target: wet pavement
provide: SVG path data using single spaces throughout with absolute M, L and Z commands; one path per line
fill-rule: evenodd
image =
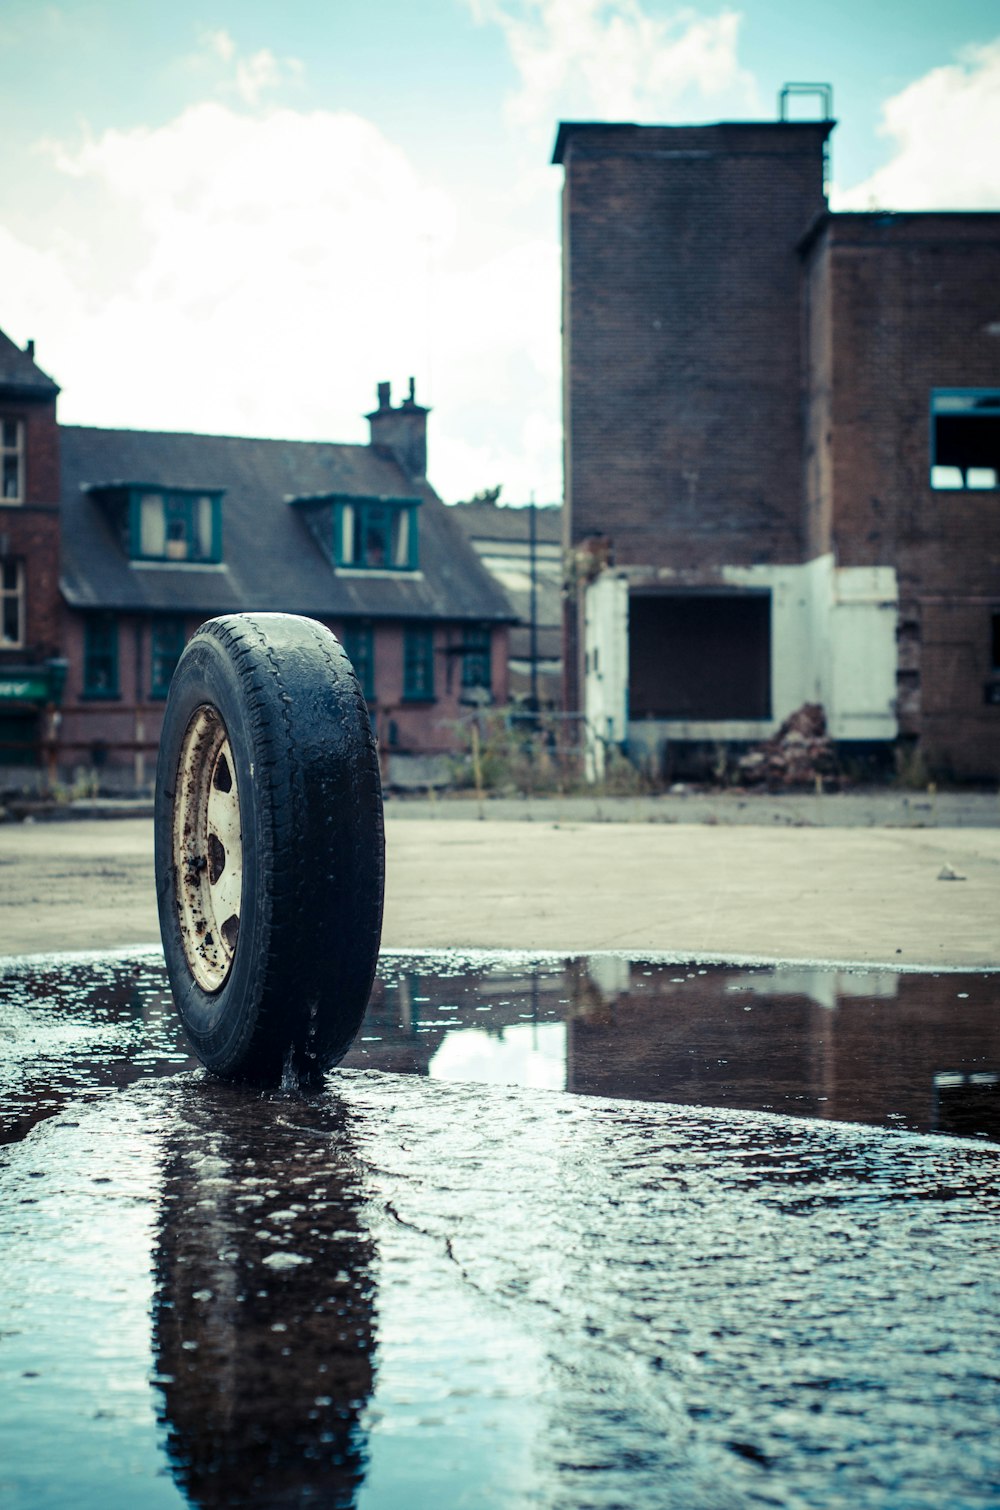
M 206 1505 L 651 1507 L 656 1506 L 1000 1506 L 1000 1162 L 1000 975 L 718 967 L 617 957 L 396 954 L 383 959 L 370 1013 L 349 1060 L 318 1096 L 262 1095 L 213 1082 L 187 1058 L 156 954 L 8 963 L 0 972 L 0 1295 L 0 1503 L 17 1507 Z

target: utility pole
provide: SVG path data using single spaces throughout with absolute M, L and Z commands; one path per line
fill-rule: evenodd
M 535 494 L 532 490 L 529 506 L 530 595 L 530 690 L 529 707 L 532 715 L 537 716 L 539 710 L 537 664 L 538 657 L 537 650 L 537 528 Z

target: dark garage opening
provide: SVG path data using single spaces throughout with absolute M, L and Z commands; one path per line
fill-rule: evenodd
M 672 718 L 692 720 L 768 719 L 771 715 L 770 666 L 770 592 L 733 594 L 632 594 L 629 609 L 629 718 Z

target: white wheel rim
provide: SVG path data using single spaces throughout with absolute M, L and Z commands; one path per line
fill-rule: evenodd
M 179 763 L 173 826 L 173 855 L 180 934 L 188 965 L 199 986 L 207 992 L 218 992 L 230 974 L 238 940 L 243 883 L 243 854 L 239 796 L 234 759 L 225 725 L 217 709 L 205 704 L 196 710 L 185 733 Z

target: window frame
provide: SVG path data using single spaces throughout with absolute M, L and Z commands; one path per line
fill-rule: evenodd
M 415 498 L 349 497 L 333 498 L 330 508 L 329 551 L 334 564 L 339 570 L 364 571 L 411 572 L 419 568 L 419 540 L 418 513 L 420 500 Z M 382 560 L 369 560 L 365 540 L 371 530 L 384 530 L 384 546 Z
M 25 429 L 24 419 L 12 415 L 0 413 L 0 505 L 11 507 L 23 506 L 26 499 Z M 8 460 L 12 456 L 15 462 L 17 493 L 13 495 L 6 494 L 5 479 Z M 8 445 L 5 432 L 8 425 L 13 425 L 15 432 L 14 445 Z
M 432 702 L 436 700 L 435 687 L 434 634 L 433 627 L 423 626 L 404 627 L 403 660 L 403 700 L 407 702 Z
M 341 642 L 358 678 L 363 695 L 368 703 L 375 702 L 375 642 L 374 627 L 371 622 L 362 620 L 345 623 L 340 634 Z
M 150 701 L 166 700 L 173 673 L 186 644 L 185 626 L 183 618 L 176 616 L 152 619 L 150 634 Z M 166 679 L 157 676 L 158 667 L 157 662 L 172 659 L 170 672 Z M 163 636 L 172 634 L 176 652 L 163 647 Z M 162 673 L 162 663 L 159 668 Z
M 976 405 L 989 401 L 986 412 L 1000 424 L 1000 387 L 985 388 L 936 388 L 931 390 L 929 409 L 929 486 L 934 493 L 944 492 L 962 494 L 997 493 L 1000 489 L 1000 452 L 995 467 L 981 469 L 994 471 L 994 482 L 984 485 L 968 484 L 967 475 L 974 467 L 959 467 L 956 463 L 938 463 L 938 420 L 944 416 L 974 415 Z M 945 469 L 961 473 L 962 482 L 935 482 L 935 472 Z
M 487 693 L 492 693 L 492 628 L 488 625 L 478 625 L 469 627 L 463 630 L 461 649 L 461 674 L 460 685 L 464 691 L 476 687 L 483 688 Z M 477 665 L 485 669 L 485 679 L 474 674 Z
M 222 498 L 224 489 L 194 488 L 136 483 L 128 487 L 128 545 L 130 560 L 141 562 L 157 562 L 180 568 L 221 564 L 223 557 L 222 520 Z M 163 516 L 163 550 L 159 552 L 143 550 L 143 502 L 150 499 L 161 500 Z M 210 513 L 208 554 L 202 552 L 198 514 L 202 500 L 207 500 Z M 171 554 L 169 532 L 172 524 L 181 523 L 183 530 L 184 555 Z
M 25 565 L 23 558 L 9 556 L 0 556 L 0 650 L 16 650 L 25 648 L 26 620 Z M 18 635 L 13 641 L 4 637 L 4 624 L 6 617 L 6 604 L 13 599 L 17 605 Z M 14 588 L 8 588 L 5 581 L 7 568 L 14 567 L 15 583 Z
M 116 700 L 120 698 L 119 668 L 119 644 L 120 636 L 118 618 L 112 613 L 91 613 L 86 616 L 84 622 L 83 669 L 82 698 L 89 700 Z M 107 686 L 95 686 L 94 663 L 107 659 L 109 674 Z M 105 646 L 95 645 L 95 636 L 105 634 L 109 637 Z

